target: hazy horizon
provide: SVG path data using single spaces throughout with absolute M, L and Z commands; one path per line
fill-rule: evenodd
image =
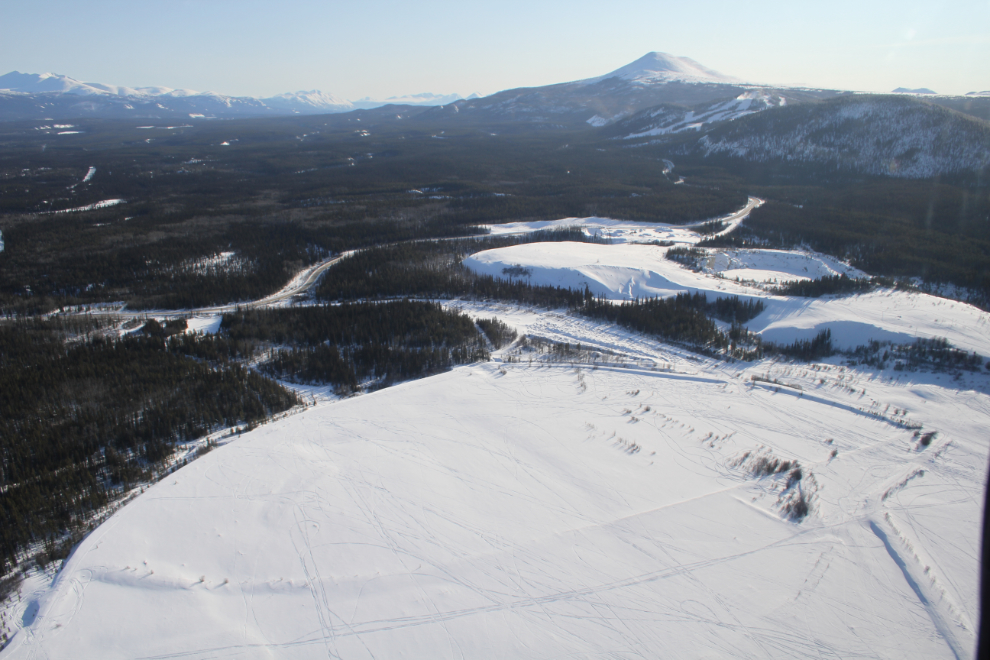
M 0 72 L 57 73 L 83 81 L 135 87 L 162 86 L 258 97 L 314 89 L 352 100 L 430 92 L 486 95 L 508 88 L 545 85 L 603 75 L 655 50 L 692 58 L 705 66 L 749 82 L 886 92 L 898 87 L 931 89 L 945 95 L 990 89 L 990 33 L 972 27 L 990 24 L 990 3 L 948 2 L 936 7 L 928 3 L 834 3 L 825 14 L 815 7 L 779 6 L 766 2 L 742 6 L 711 0 L 690 7 L 627 1 L 603 10 L 598 3 L 571 3 L 565 12 L 549 4 L 510 2 L 499 5 L 499 12 L 442 1 L 411 5 L 382 1 L 356 6 L 294 0 L 278 5 L 257 1 L 207 0 L 131 3 L 103 0 L 83 5 L 56 0 L 9 6 L 0 35 Z

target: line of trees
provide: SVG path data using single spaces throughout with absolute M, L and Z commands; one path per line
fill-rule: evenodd
M 489 354 L 473 321 L 467 315 L 445 310 L 438 303 L 403 300 L 384 303 L 356 303 L 298 308 L 242 311 L 224 315 L 221 326 L 226 341 L 247 345 L 253 342 L 268 348 L 260 367 L 261 371 L 278 378 L 304 382 L 333 384 L 342 393 L 353 392 L 362 383 L 371 381 L 378 386 L 440 372 L 459 364 L 487 360 Z

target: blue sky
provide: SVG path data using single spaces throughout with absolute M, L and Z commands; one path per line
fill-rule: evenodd
M 944 94 L 990 89 L 990 0 L 933 2 L 833 1 L 829 3 L 701 0 L 684 2 L 614 0 L 555 2 L 505 0 L 495 3 L 372 0 L 348 3 L 288 0 L 279 3 L 254 0 L 0 0 L 0 72 L 61 73 L 81 80 L 131 86 L 160 85 L 256 96 L 313 88 L 351 99 L 425 92 L 486 94 L 511 87 L 540 85 L 602 75 L 654 50 L 689 57 L 724 73 L 755 82 L 784 83 L 886 92 L 896 87 L 928 87 Z

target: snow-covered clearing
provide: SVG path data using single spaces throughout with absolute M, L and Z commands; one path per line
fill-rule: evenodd
M 83 206 L 66 209 L 44 212 L 40 214 L 59 214 L 66 213 L 81 212 L 105 208 L 126 203 L 126 200 L 122 199 L 110 199 Z
M 477 318 L 497 317 L 534 340 L 493 353 L 493 361 L 342 400 L 329 388 L 292 385 L 311 406 L 240 436 L 224 435 L 221 446 L 147 489 L 81 542 L 49 589 L 36 575 L 9 609 L 17 631 L 1 658 L 552 658 L 575 657 L 891 658 L 964 658 L 973 655 L 978 611 L 979 532 L 990 428 L 990 373 L 958 374 L 848 368 L 839 356 L 818 364 L 719 362 L 611 324 L 565 313 L 500 303 L 444 302 Z M 990 356 L 989 315 L 971 306 L 918 293 L 884 290 L 849 297 L 791 298 L 724 277 L 766 281 L 861 273 L 820 254 L 754 250 L 712 254 L 698 273 L 664 258 L 665 247 L 632 244 L 634 227 L 617 244 L 545 243 L 481 252 L 464 261 L 470 268 L 503 277 L 502 268 L 520 267 L 531 282 L 585 288 L 617 300 L 685 291 L 763 299 L 767 310 L 746 325 L 769 340 L 788 342 L 828 327 L 840 348 L 883 339 L 945 336 L 955 346 Z M 332 258 L 299 274 L 285 289 L 255 305 L 285 305 L 336 261 Z M 217 331 L 220 308 L 189 319 L 189 331 Z M 536 340 L 569 344 L 571 352 L 552 360 Z
M 526 244 L 480 252 L 464 260 L 464 264 L 476 272 L 502 277 L 517 273 L 531 283 L 583 290 L 587 286 L 593 294 L 617 300 L 702 292 L 711 298 L 730 296 L 764 301 L 766 311 L 746 324 L 750 330 L 761 333 L 766 340 L 785 343 L 812 338 L 827 327 L 837 348 L 851 349 L 874 340 L 909 344 L 917 338 L 943 337 L 958 348 L 990 357 L 990 315 L 968 304 L 914 292 L 886 290 L 852 296 L 807 298 L 771 295 L 760 288 L 718 276 L 733 273 L 742 280 L 785 281 L 842 272 L 857 278 L 864 274 L 825 255 L 774 250 L 732 250 L 709 257 L 703 272 L 696 272 L 664 257 L 668 248 L 649 245 L 609 245 L 561 242 Z
M 218 314 L 211 315 L 205 314 L 197 314 L 187 319 L 187 332 L 193 333 L 197 332 L 205 334 L 214 334 L 219 331 L 220 325 L 222 321 L 222 315 Z
M 815 279 L 843 274 L 853 278 L 867 277 L 865 273 L 829 255 L 805 251 L 749 249 L 710 250 L 710 256 L 702 261 L 703 271 L 710 274 L 716 274 L 724 278 L 735 279 L 765 283 Z
M 36 615 L 1 657 L 147 658 L 382 657 L 480 658 L 619 657 L 770 657 L 959 658 L 971 655 L 977 610 L 978 529 L 990 414 L 985 375 L 965 376 L 962 384 L 936 375 L 900 374 L 901 380 L 831 365 L 756 364 L 747 368 L 691 358 L 629 333 L 561 315 L 503 306 L 476 305 L 479 317 L 495 313 L 532 332 L 571 334 L 585 346 L 607 340 L 615 353 L 635 348 L 638 360 L 597 369 L 543 361 L 489 362 L 314 408 L 255 430 L 197 460 L 149 489 L 82 542 L 48 593 L 36 597 Z M 757 455 L 800 462 L 800 484 L 784 492 L 789 473 L 757 478 L 749 471 Z M 811 514 L 799 524 L 782 518 L 781 507 L 800 488 L 811 503 Z M 908 425 L 939 433 L 925 448 Z
M 486 226 L 490 231 L 490 236 L 519 235 L 538 231 L 580 227 L 587 236 L 593 236 L 608 240 L 612 244 L 667 242 L 693 245 L 705 238 L 692 229 L 700 226 L 700 223 L 688 225 L 676 225 L 661 223 L 621 220 L 597 217 L 567 218 L 550 221 L 522 221 Z M 763 204 L 763 200 L 751 197 L 742 209 L 713 220 L 723 222 L 724 228 L 715 235 L 723 235 L 729 233 L 748 217 L 751 210 Z

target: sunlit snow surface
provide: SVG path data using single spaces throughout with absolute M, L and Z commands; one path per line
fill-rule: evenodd
M 533 284 L 559 286 L 580 290 L 586 287 L 594 294 L 617 300 L 702 292 L 712 298 L 730 296 L 762 300 L 766 311 L 745 325 L 768 340 L 789 343 L 797 339 L 811 339 L 821 330 L 830 328 L 834 345 L 847 350 L 874 340 L 910 343 L 917 338 L 945 337 L 956 347 L 990 357 L 990 315 L 970 305 L 925 294 L 888 290 L 852 296 L 812 298 L 775 296 L 751 285 L 715 275 L 733 273 L 745 280 L 783 281 L 843 273 L 858 278 L 862 273 L 824 255 L 768 250 L 736 250 L 716 254 L 705 261 L 707 271 L 696 272 L 664 257 L 668 248 L 649 245 L 607 245 L 563 242 L 526 244 L 480 252 L 464 260 L 466 266 L 480 273 L 507 278 L 515 266 L 524 269 L 523 279 Z M 738 268 L 745 265 L 759 267 L 755 270 Z
M 166 478 L 130 503 L 83 541 L 48 592 L 33 585 L 15 612 L 23 627 L 0 658 L 800 658 L 971 658 L 978 612 L 979 531 L 990 422 L 990 375 L 881 371 L 840 367 L 841 357 L 817 365 L 718 363 L 611 324 L 551 310 L 449 300 L 443 304 L 478 318 L 497 317 L 529 336 L 581 346 L 584 363 L 557 362 L 517 349 L 494 353 L 495 360 L 341 401 L 319 388 L 299 388 L 315 406 L 241 436 Z M 786 298 L 723 276 L 736 271 L 742 280 L 780 280 L 856 271 L 821 254 L 734 250 L 714 256 L 699 273 L 664 258 L 665 248 L 626 243 L 608 245 L 569 243 L 531 244 L 479 253 L 465 261 L 470 268 L 503 276 L 502 267 L 522 266 L 531 282 L 588 288 L 614 299 L 692 291 L 764 299 L 766 311 L 746 325 L 776 342 L 808 337 L 827 326 L 841 347 L 876 338 L 910 342 L 915 336 L 945 336 L 958 347 L 990 355 L 988 315 L 968 305 L 916 293 L 885 291 L 838 298 Z M 787 476 L 755 478 L 739 461 L 749 451 L 800 462 L 811 512 L 801 523 L 785 519 L 780 504 Z M 216 331 L 219 315 L 191 318 L 190 331 Z M 926 447 L 914 430 L 938 433 Z
M 474 314 L 499 316 L 527 331 L 559 339 L 569 336 L 637 356 L 624 367 L 486 363 L 316 408 L 261 428 L 207 455 L 154 486 L 82 542 L 39 607 L 32 626 L 17 635 L 3 658 L 345 658 L 774 657 L 953 658 L 971 655 L 977 608 L 978 527 L 990 412 L 983 375 L 962 386 L 934 376 L 907 376 L 896 382 L 837 367 L 753 365 L 749 370 L 692 360 L 638 336 L 564 315 L 465 304 Z M 776 502 L 783 481 L 753 479 L 733 461 L 762 446 L 801 463 L 813 501 L 813 513 L 800 524 L 781 519 Z M 940 432 L 926 450 L 898 418 Z M 750 382 L 752 374 L 767 375 L 804 390 Z

